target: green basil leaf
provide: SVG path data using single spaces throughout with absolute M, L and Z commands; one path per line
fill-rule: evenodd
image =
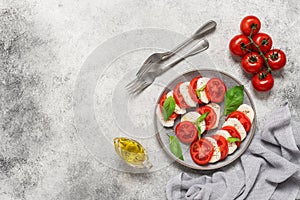
M 197 119 L 195 122 L 196 126 L 197 125 L 201 122 L 208 116 L 209 112 L 207 112 L 205 113 L 199 117 Z
M 165 100 L 163 105 L 162 108 L 162 113 L 165 121 L 169 119 L 169 118 L 175 110 L 176 103 L 174 98 L 171 96 L 169 97 Z
M 175 136 L 171 136 L 169 137 L 170 141 L 170 149 L 173 154 L 178 158 L 182 160 L 184 160 L 182 153 L 182 150 L 180 144 L 178 140 Z
M 201 132 L 201 128 L 198 124 L 197 126 L 198 132 L 198 140 L 202 139 L 201 138 L 202 132 L 201 134 L 202 130 Z
M 231 88 L 228 90 L 227 91 L 225 95 L 225 109 L 224 114 L 227 115 L 234 111 L 243 103 L 244 97 L 244 86 L 242 85 L 238 86 L 236 86 Z
M 206 86 L 206 84 L 204 85 L 200 88 L 196 90 L 197 97 L 200 99 L 201 99 L 201 93 L 200 92 L 204 90 Z
M 242 141 L 238 138 L 234 137 L 231 137 L 227 138 L 227 141 L 230 143 L 238 142 Z

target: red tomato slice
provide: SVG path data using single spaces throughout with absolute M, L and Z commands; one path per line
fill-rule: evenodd
M 212 143 L 206 139 L 204 138 L 199 139 L 201 140 L 197 140 L 193 142 L 190 146 L 190 153 L 193 160 L 196 164 L 200 165 L 204 165 L 208 164 L 208 163 L 212 157 L 214 152 L 214 148 Z
M 179 88 L 182 83 L 183 82 L 180 82 L 174 87 L 173 92 L 173 96 L 177 105 L 181 108 L 184 109 L 189 107 L 185 101 L 181 93 L 180 92 Z
M 165 101 L 167 97 L 167 93 L 164 93 L 161 97 L 159 103 L 161 113 L 162 112 L 162 108 Z M 170 119 L 177 119 L 175 118 L 179 115 L 176 113 L 174 111 L 170 117 Z
M 212 102 L 218 103 L 223 102 L 226 91 L 226 87 L 223 81 L 218 78 L 211 78 L 207 83 L 205 90 L 209 98 Z
M 192 143 L 193 141 L 197 140 L 198 136 L 198 130 L 197 128 L 192 122 L 188 121 L 183 121 L 178 124 L 175 129 L 175 133 L 178 139 L 182 142 L 186 144 Z
M 235 118 L 239 120 L 245 129 L 247 133 L 248 131 L 249 133 L 251 126 L 251 122 L 249 118 L 242 112 L 238 111 L 233 111 L 227 118 L 227 119 L 230 118 Z
M 206 130 L 209 130 L 216 124 L 217 116 L 214 110 L 209 106 L 203 106 L 199 107 L 196 111 L 200 113 L 201 115 L 207 112 L 209 113 L 208 115 L 205 119 L 206 126 Z
M 232 136 L 230 137 L 239 138 L 241 141 L 241 137 L 238 131 L 232 126 L 225 126 L 221 128 L 223 129 L 221 130 L 225 130 Z M 241 142 L 235 142 L 238 147 L 240 146 Z
M 228 148 L 228 143 L 225 137 L 224 137 L 220 135 L 212 135 L 211 137 L 217 141 L 218 146 L 221 153 L 221 157 L 220 160 L 221 160 L 225 159 L 228 154 L 229 149 Z
M 196 91 L 197 87 L 197 83 L 198 79 L 202 77 L 203 76 L 198 76 L 194 78 L 190 81 L 190 84 L 188 90 L 189 94 L 191 97 L 195 102 L 202 103 L 200 99 L 198 97 Z

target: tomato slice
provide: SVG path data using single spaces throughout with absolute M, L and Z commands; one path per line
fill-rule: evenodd
M 209 106 L 202 106 L 196 109 L 198 110 L 195 110 L 201 114 L 201 115 L 207 112 L 209 113 L 207 117 L 205 119 L 206 126 L 206 130 L 209 130 L 216 124 L 217 116 L 214 110 Z
M 245 129 L 247 133 L 248 131 L 249 133 L 251 126 L 251 122 L 249 118 L 242 112 L 238 111 L 233 111 L 227 118 L 227 119 L 230 118 L 235 118 L 239 120 Z
M 173 96 L 177 105 L 181 108 L 184 109 L 189 107 L 185 101 L 181 93 L 180 92 L 180 85 L 184 82 L 180 82 L 174 87 L 173 92 Z
M 202 77 L 203 76 L 198 76 L 194 78 L 190 81 L 190 84 L 188 90 L 190 96 L 195 102 L 202 103 L 200 99 L 198 97 L 196 91 L 197 87 L 197 83 L 198 79 Z
M 196 140 L 197 140 L 198 136 L 198 130 L 197 128 L 192 122 L 188 121 L 184 121 L 179 123 L 178 124 L 175 129 L 175 133 L 178 139 L 182 142 L 186 144 L 189 144 Z
M 162 108 L 165 101 L 167 97 L 167 93 L 164 93 L 161 97 L 159 103 L 161 113 L 162 112 Z M 174 111 L 170 117 L 170 119 L 177 119 L 175 118 L 179 115 L 176 113 Z
M 204 165 L 208 164 L 213 155 L 214 151 L 214 148 L 212 143 L 206 139 L 204 138 L 199 139 L 201 140 L 197 140 L 193 142 L 190 146 L 190 152 L 192 159 L 196 164 L 200 165 Z
M 223 129 L 221 130 L 226 130 L 231 136 L 232 137 L 237 138 L 241 140 L 241 137 L 238 131 L 232 126 L 225 126 L 221 128 Z M 241 142 L 235 142 L 238 147 L 240 146 Z
M 205 90 L 209 98 L 212 102 L 218 103 L 223 102 L 226 91 L 226 87 L 223 81 L 218 78 L 211 78 L 207 83 Z
M 228 148 L 228 143 L 225 137 L 215 134 L 217 135 L 212 135 L 211 137 L 217 141 L 218 146 L 221 153 L 221 156 L 220 160 L 221 160 L 225 159 L 228 154 L 229 149 Z

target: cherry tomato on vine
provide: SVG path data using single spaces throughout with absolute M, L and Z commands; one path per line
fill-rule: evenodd
M 263 59 L 259 54 L 255 52 L 252 52 L 247 54 L 242 58 L 241 62 L 242 68 L 243 68 L 245 72 L 252 74 L 256 74 L 256 73 L 260 72 L 263 65 L 264 60 Z
M 266 71 L 261 71 L 261 72 L 253 76 L 252 80 L 252 84 L 254 88 L 258 91 L 264 92 L 269 90 L 273 87 L 274 83 L 274 79 L 271 73 L 267 73 Z
M 280 69 L 284 67 L 286 63 L 286 56 L 284 52 L 282 50 L 278 49 L 273 49 L 266 53 L 265 56 L 268 60 L 267 61 L 272 70 L 276 70 Z
M 268 34 L 264 33 L 257 33 L 257 34 L 253 36 L 253 39 L 252 37 L 254 43 L 259 46 L 259 47 L 263 53 L 265 53 L 269 51 L 271 49 L 272 45 L 272 39 Z M 254 44 L 253 43 L 252 47 L 254 51 L 258 52 L 260 51 L 256 48 Z
M 261 27 L 261 23 L 259 19 L 255 16 L 251 16 L 251 15 L 243 18 L 240 24 L 240 29 L 243 34 L 247 36 L 249 36 L 251 34 L 252 36 L 258 33 Z
M 229 44 L 229 46 L 231 53 L 237 56 L 244 56 L 246 54 L 250 51 L 250 47 L 249 45 L 250 41 L 248 37 L 242 34 L 238 35 L 237 35 L 232 38 Z

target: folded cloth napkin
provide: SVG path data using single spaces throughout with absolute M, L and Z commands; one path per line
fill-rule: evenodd
M 166 191 L 167 199 L 172 200 L 182 199 L 195 200 L 240 200 L 244 199 L 257 200 L 294 200 L 300 197 L 300 193 L 298 194 L 300 187 L 300 123 L 291 123 L 291 115 L 287 102 L 284 105 L 271 113 L 263 129 L 255 135 L 246 152 L 240 157 L 239 161 L 234 163 L 226 168 L 208 175 L 201 175 L 197 177 L 192 177 L 185 173 L 182 173 L 167 182 Z

